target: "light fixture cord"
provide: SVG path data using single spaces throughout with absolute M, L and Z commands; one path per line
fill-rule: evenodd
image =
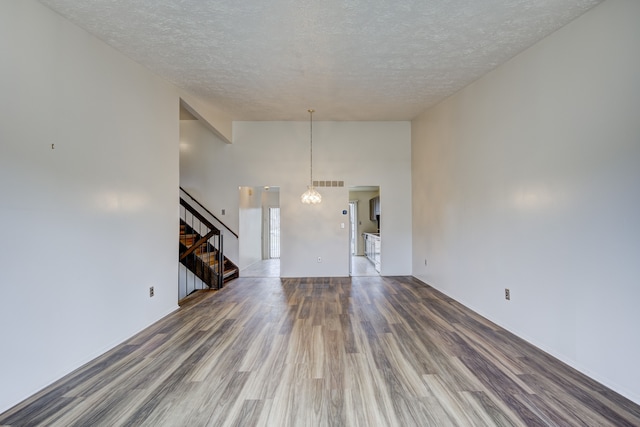
M 313 122 L 312 117 L 314 110 L 312 109 L 307 110 L 310 114 L 310 188 L 313 188 L 313 178 L 312 180 L 313 174 L 313 145 L 312 141 L 313 131 L 312 132 Z

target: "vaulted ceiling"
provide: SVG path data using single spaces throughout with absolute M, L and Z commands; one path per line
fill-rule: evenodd
M 408 120 L 462 88 L 598 4 L 601 0 L 229 0 L 39 0 L 44 4 L 167 80 L 224 110 L 233 120 L 307 120 L 307 108 L 316 108 L 315 120 Z

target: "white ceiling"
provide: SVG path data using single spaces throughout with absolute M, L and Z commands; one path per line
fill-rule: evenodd
M 452 94 L 583 13 L 602 0 L 214 0 L 39 0 L 44 4 L 182 89 L 197 95 L 224 110 L 235 120 L 307 120 L 307 108 L 315 108 L 315 120 L 409 120 L 444 98 Z

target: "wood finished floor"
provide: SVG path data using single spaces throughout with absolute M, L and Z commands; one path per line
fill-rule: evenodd
M 224 289 L 187 302 L 180 310 L 0 416 L 0 425 L 33 426 L 487 426 L 640 426 L 640 407 L 582 375 L 413 278 L 367 277 L 318 279 L 240 278 L 231 283 Z

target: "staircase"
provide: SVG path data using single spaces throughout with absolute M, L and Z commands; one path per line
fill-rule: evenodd
M 226 257 L 212 244 L 210 239 L 215 233 L 210 232 L 202 236 L 197 232 L 183 220 L 181 220 L 180 227 L 180 236 L 179 240 L 180 248 L 180 262 L 200 279 L 210 288 L 217 289 L 221 288 L 223 284 L 239 276 L 239 270 L 237 266 Z M 222 277 L 218 276 L 220 271 L 222 271 Z M 218 268 L 222 263 L 222 269 Z
M 203 289 L 221 289 L 225 283 L 239 276 L 239 268 L 223 254 L 223 234 L 207 219 L 206 214 L 212 215 L 205 208 L 203 214 L 181 197 L 179 249 L 179 261 L 193 276 L 197 277 L 199 285 L 194 282 L 185 290 L 184 297 L 196 290 Z M 199 206 L 201 204 L 193 199 Z

